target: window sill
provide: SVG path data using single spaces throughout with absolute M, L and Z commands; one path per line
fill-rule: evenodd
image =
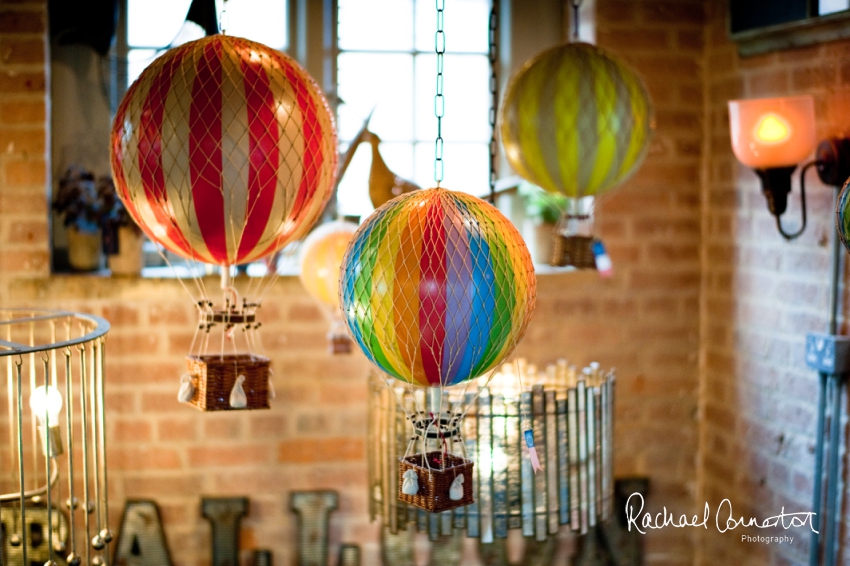
M 775 51 L 798 48 L 850 37 L 850 12 L 846 11 L 828 15 L 811 18 L 805 20 L 736 33 L 730 33 L 730 39 L 737 43 L 739 55 L 743 57 L 763 54 Z

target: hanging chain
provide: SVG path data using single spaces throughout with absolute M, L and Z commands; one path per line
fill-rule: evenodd
M 572 42 L 579 42 L 579 13 L 582 2 L 582 0 L 572 0 L 573 16 L 573 27 Z
M 491 97 L 491 104 L 489 118 L 491 133 L 489 145 L 489 177 L 490 199 L 491 204 L 495 204 L 495 186 L 497 175 L 497 166 L 498 146 L 496 134 L 497 111 L 499 100 L 497 69 L 498 61 L 498 36 L 499 0 L 492 0 L 489 21 L 489 54 L 490 74 L 489 85 Z
M 435 114 L 437 118 L 437 135 L 435 143 L 435 156 L 434 175 L 437 188 L 439 188 L 443 178 L 444 169 L 443 156 L 443 141 L 441 129 L 441 123 L 444 115 L 445 105 L 443 93 L 443 76 L 445 45 L 445 34 L 443 29 L 444 21 L 444 0 L 436 0 L 437 18 L 437 30 L 435 36 L 435 45 L 437 74 L 436 79 L 436 93 L 434 101 L 435 110 Z
M 227 5 L 227 0 L 223 0 L 222 4 L 222 8 L 219 17 L 219 25 L 220 31 L 222 35 L 226 35 L 226 30 L 228 26 Z

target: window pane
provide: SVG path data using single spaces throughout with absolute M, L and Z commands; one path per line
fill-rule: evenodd
M 820 0 L 818 6 L 819 15 L 825 15 L 850 9 L 850 0 Z
M 489 156 L 487 146 L 479 144 L 445 143 L 444 148 L 444 177 L 441 186 L 448 189 L 466 192 L 481 197 L 489 192 Z M 422 187 L 432 187 L 436 185 L 433 178 L 434 162 L 434 146 L 433 142 L 416 143 L 415 163 L 416 173 L 414 181 Z
M 146 67 L 152 63 L 161 52 L 161 51 L 149 49 L 132 49 L 128 51 L 127 60 L 127 75 L 128 85 L 132 84 Z
M 286 49 L 288 45 L 287 0 L 229 0 L 223 6 L 226 11 L 222 19 L 227 34 L 245 38 L 262 43 L 270 47 L 281 50 Z M 221 15 L 222 0 L 217 0 L 216 4 Z
M 444 116 L 442 122 L 442 137 L 448 142 L 488 142 L 490 137 L 489 110 L 491 103 L 491 96 L 489 92 L 489 62 L 486 57 L 475 55 L 446 55 L 444 65 L 444 80 L 443 91 L 445 99 Z M 436 138 L 436 120 L 434 106 L 434 98 L 436 90 L 436 56 L 432 54 L 416 56 L 416 98 L 415 102 L 416 124 L 416 140 Z
M 446 3 L 446 8 L 444 12 L 444 28 L 447 50 L 451 52 L 465 52 L 488 53 L 490 0 L 453 0 Z M 435 48 L 436 18 L 436 9 L 434 1 L 416 0 L 416 47 L 417 51 L 434 52 Z
M 165 52 L 165 48 L 161 49 L 139 49 L 129 48 L 127 57 L 128 67 L 127 76 L 128 86 L 134 82 L 145 68 L 149 65 L 159 56 Z M 204 37 L 204 30 L 199 26 L 193 22 L 186 21 L 176 36 L 172 40 L 170 46 L 177 46 L 190 41 Z
M 191 0 L 128 0 L 128 42 L 129 46 L 150 47 L 164 47 L 170 44 L 177 35 L 183 25 L 190 5 Z
M 413 124 L 413 80 L 412 57 L 408 55 L 373 53 L 341 53 L 338 58 L 338 94 L 343 102 L 339 109 L 341 139 L 350 140 L 360 128 L 371 110 L 375 109 L 370 124 L 370 130 L 389 141 L 412 140 Z
M 338 0 L 338 44 L 340 49 L 347 50 L 398 51 L 411 51 L 413 47 L 413 0 Z

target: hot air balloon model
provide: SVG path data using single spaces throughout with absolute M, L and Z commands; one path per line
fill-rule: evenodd
M 465 457 L 460 425 L 466 408 L 463 402 L 449 406 L 443 390 L 454 385 L 465 389 L 473 378 L 495 372 L 523 336 L 535 305 L 536 280 L 529 252 L 515 227 L 491 204 L 465 193 L 436 188 L 401 195 L 385 204 L 366 219 L 350 241 L 340 271 L 340 305 L 350 335 L 374 366 L 386 375 L 419 390 L 429 389 L 431 410 L 426 412 L 424 394 L 415 394 L 417 407 L 402 407 L 417 432 L 400 465 L 399 499 L 433 513 L 472 503 L 472 461 Z M 414 482 L 410 470 L 417 472 L 416 493 L 412 495 Z M 411 452 L 417 445 L 423 447 L 420 453 Z M 427 446 L 436 442 L 438 446 L 429 452 Z M 456 444 L 461 454 L 453 453 Z
M 330 321 L 331 327 L 328 335 L 331 354 L 351 353 L 351 342 L 340 313 L 338 287 L 340 266 L 349 242 L 358 228 L 357 224 L 344 221 L 335 221 L 321 225 L 306 238 L 299 251 L 300 275 L 301 282 L 309 294 L 319 302 Z
M 607 51 L 586 43 L 571 43 L 546 50 L 525 63 L 510 80 L 500 113 L 500 131 L 507 160 L 520 176 L 549 192 L 569 197 L 572 202 L 557 228 L 564 238 L 556 238 L 553 264 L 593 267 L 598 263 L 600 247 L 592 234 L 592 197 L 613 189 L 638 169 L 646 153 L 654 124 L 649 95 L 641 79 L 631 67 Z
M 276 274 L 258 282 L 252 278 L 241 294 L 231 276 L 231 267 L 264 259 L 306 234 L 320 215 L 331 194 L 337 166 L 336 135 L 332 114 L 322 93 L 303 68 L 286 55 L 253 41 L 219 34 L 173 48 L 154 61 L 128 90 L 116 113 L 111 136 L 112 173 L 119 196 L 135 221 L 155 243 L 195 264 L 203 263 L 221 265 L 223 299 L 219 302 L 212 299 L 202 278 L 197 277 L 192 295 L 199 311 L 199 322 L 188 360 L 192 392 L 191 404 L 204 410 L 268 408 L 270 363 L 260 352 L 258 309 Z M 239 401 L 232 407 L 230 397 Z

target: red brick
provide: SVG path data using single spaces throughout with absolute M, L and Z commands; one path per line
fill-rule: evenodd
M 157 351 L 158 346 L 160 342 L 160 337 L 152 332 L 146 331 L 142 332 L 117 332 L 109 336 L 108 347 L 111 354 L 148 356 Z M 129 329 L 135 330 L 135 327 L 130 326 Z
M 236 446 L 227 446 L 220 443 L 215 443 L 208 446 L 193 446 L 188 449 L 188 461 L 191 467 L 231 467 L 272 462 L 274 457 L 273 449 L 265 445 L 250 445 L 240 444 Z
M 338 437 L 336 438 L 296 439 L 284 441 L 279 444 L 278 461 L 284 463 L 294 463 L 303 464 L 319 462 L 360 460 L 365 457 L 364 441 L 360 438 Z
M 297 322 L 316 322 L 325 319 L 319 309 L 315 304 L 307 303 L 296 303 L 290 307 L 288 314 L 288 319 Z
M 45 48 L 43 39 L 0 39 L 0 57 L 4 63 L 11 64 L 22 64 L 45 63 Z
M 676 43 L 679 48 L 699 51 L 704 48 L 704 39 L 702 30 L 681 30 L 676 33 Z
M 44 274 L 48 270 L 49 258 L 47 251 L 0 251 L 0 274 L 8 275 L 13 274 Z
M 656 76 L 663 77 L 671 77 L 679 80 L 686 79 L 698 79 L 701 70 L 699 62 L 691 56 L 683 56 L 672 54 L 675 52 L 668 52 L 668 54 L 662 55 L 635 57 L 634 60 L 636 66 L 641 73 L 648 77 Z
M 356 404 L 361 406 L 367 402 L 367 389 L 364 383 L 356 382 L 352 384 L 327 383 L 320 389 L 320 399 L 323 404 L 337 405 L 342 404 Z
M 751 74 L 747 79 L 747 86 L 748 94 L 752 96 L 764 97 L 780 95 L 788 91 L 789 79 L 789 74 L 787 70 L 782 69 L 765 72 Z
M 616 50 L 620 49 L 637 50 L 649 50 L 653 51 L 664 50 L 670 46 L 670 37 L 668 32 L 660 30 L 640 29 L 624 28 L 626 29 L 608 30 L 602 30 L 597 35 L 597 43 L 609 49 Z
M 46 113 L 45 104 L 43 100 L 0 100 L 0 122 L 12 125 L 37 125 L 43 127 Z
M 283 415 L 262 415 L 254 417 L 250 420 L 250 435 L 254 438 L 279 438 L 284 437 L 287 433 L 287 418 Z
M 16 221 L 11 223 L 9 231 L 8 242 L 12 244 L 45 244 L 47 241 L 48 229 L 46 220 L 39 221 Z
M 35 93 L 44 94 L 46 86 L 46 81 L 44 73 L 34 72 L 15 72 L 8 71 L 4 72 L 0 72 L 0 94 L 31 94 Z
M 189 314 L 190 310 L 183 304 L 156 304 L 150 306 L 148 313 L 148 317 L 150 325 L 171 325 L 184 326 L 189 324 L 190 320 Z
M 143 391 L 140 393 L 141 397 L 141 410 L 146 413 L 174 413 L 192 411 L 197 410 L 191 408 L 177 400 L 177 387 L 172 392 L 153 392 Z
M 44 185 L 46 182 L 46 163 L 41 159 L 33 159 L 29 160 L 23 160 L 7 161 L 4 167 L 7 186 L 20 187 L 35 185 Z
M 44 128 L 35 128 L 24 129 L 16 128 L 4 128 L 0 129 L 0 151 L 10 154 L 26 155 L 31 154 L 43 154 L 45 150 L 46 134 Z
M 635 19 L 637 14 L 636 7 L 636 2 L 628 0 L 607 0 L 609 1 L 599 2 L 597 6 L 597 16 L 600 26 L 608 22 L 616 22 L 618 23 L 631 22 Z
M 0 187 L 0 215 L 10 215 L 8 212 L 14 210 L 16 215 L 46 216 L 48 211 L 46 196 L 42 194 L 34 194 L 15 192 L 2 193 L 4 188 Z
M 181 467 L 181 459 L 178 451 L 159 446 L 152 446 L 148 447 L 126 448 L 110 447 L 108 464 L 116 470 L 140 470 L 177 469 Z
M 139 318 L 139 313 L 138 308 L 124 305 L 111 305 L 104 307 L 102 314 L 104 318 L 108 320 L 115 330 L 120 329 L 122 327 L 132 327 L 138 324 Z
M 121 442 L 138 443 L 151 441 L 152 437 L 152 428 L 150 422 L 137 420 L 123 419 L 120 420 L 114 419 L 110 422 L 114 423 L 114 437 L 116 441 Z
M 188 474 L 184 471 L 177 473 L 158 473 L 154 474 L 140 470 L 134 473 L 124 474 L 124 484 L 128 497 L 141 498 L 159 498 L 177 497 L 200 494 L 202 489 L 203 481 L 202 475 Z M 173 512 L 165 512 L 171 507 L 160 504 L 160 508 L 164 520 L 173 520 L 177 518 Z
M 233 420 L 232 415 L 224 414 L 217 415 L 209 415 L 203 424 L 203 435 L 205 439 L 214 441 L 219 440 L 232 440 L 244 437 L 243 431 L 244 427 L 242 422 L 238 420 Z
M 2 10 L 0 13 L 0 33 L 36 33 L 44 31 L 45 27 L 45 14 L 34 11 L 22 11 Z
M 834 63 L 826 63 L 800 69 L 796 69 L 792 71 L 791 76 L 792 87 L 797 90 L 810 90 L 814 88 L 823 87 L 835 84 L 837 71 Z
M 199 438 L 198 430 L 201 422 L 196 411 L 186 416 L 176 417 L 161 417 L 156 419 L 157 439 L 161 442 L 168 442 L 193 441 Z

